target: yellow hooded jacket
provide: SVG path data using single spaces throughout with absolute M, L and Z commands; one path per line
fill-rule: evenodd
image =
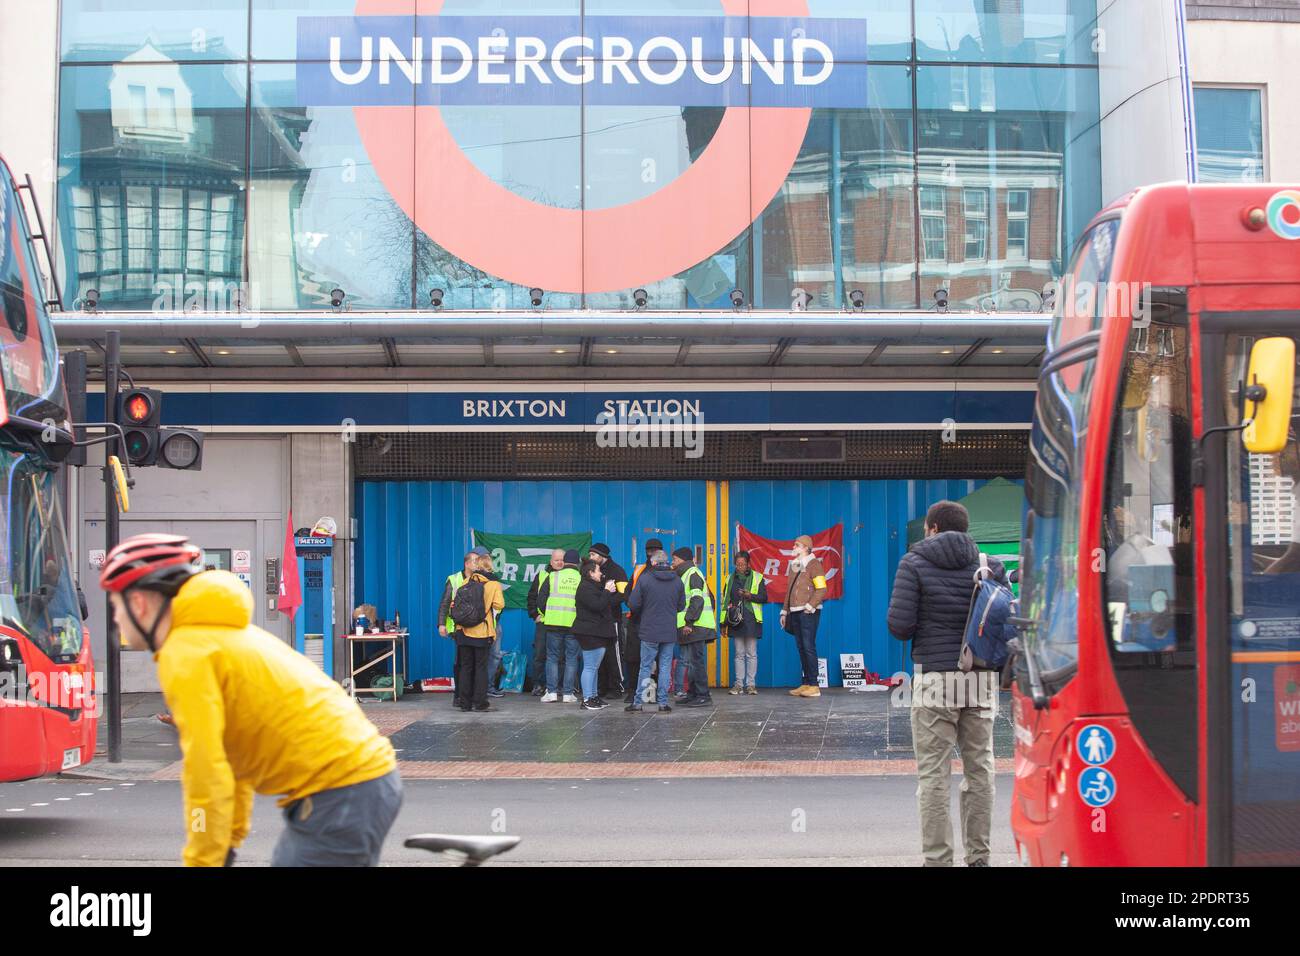
M 315 793 L 380 778 L 396 768 L 395 751 L 344 690 L 310 661 L 271 634 L 251 625 L 252 597 L 249 588 L 230 572 L 217 570 L 200 573 L 184 584 L 172 602 L 172 626 L 156 657 L 162 689 L 178 730 L 184 765 L 182 778 L 188 839 L 182 858 L 187 866 L 222 866 L 229 848 L 240 846 L 250 827 L 254 792 L 282 795 L 281 806 Z

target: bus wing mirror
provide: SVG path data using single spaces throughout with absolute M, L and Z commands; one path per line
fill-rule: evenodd
M 1282 451 L 1286 445 L 1292 411 L 1295 370 L 1295 341 L 1289 337 L 1271 337 L 1256 341 L 1252 347 L 1243 405 L 1243 444 L 1250 453 L 1273 454 Z

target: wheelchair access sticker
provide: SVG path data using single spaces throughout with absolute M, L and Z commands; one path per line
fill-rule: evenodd
M 1081 771 L 1078 780 L 1078 789 L 1081 800 L 1088 806 L 1097 808 L 1106 806 L 1114 799 L 1117 789 L 1117 783 L 1113 775 L 1103 767 L 1089 767 Z

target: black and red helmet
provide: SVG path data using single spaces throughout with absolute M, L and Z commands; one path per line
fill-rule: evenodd
M 200 569 L 196 565 L 202 552 L 184 536 L 158 533 L 147 533 L 133 536 L 120 543 L 108 553 L 100 573 L 99 582 L 102 589 L 111 592 L 123 592 L 132 587 L 161 590 L 171 590 Z

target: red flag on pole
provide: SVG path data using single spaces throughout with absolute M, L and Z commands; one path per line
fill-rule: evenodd
M 290 510 L 287 523 L 281 565 L 277 609 L 293 618 L 297 610 L 302 604 L 301 590 L 293 532 L 292 514 Z
M 739 526 L 739 549 L 750 552 L 750 565 L 765 577 L 769 602 L 784 602 L 789 564 L 793 556 L 793 540 L 768 539 L 753 532 L 743 526 Z M 827 580 L 827 600 L 842 598 L 844 580 L 843 565 L 842 523 L 812 535 L 814 554 L 821 560 Z

